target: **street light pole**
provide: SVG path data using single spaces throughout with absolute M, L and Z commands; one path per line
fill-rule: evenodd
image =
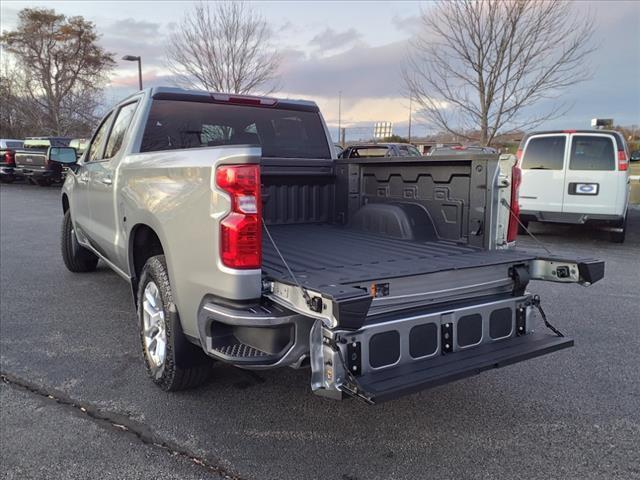
M 409 112 L 409 116 L 408 135 L 408 142 L 411 143 L 411 137 L 412 117 L 412 97 L 410 94 Z
M 138 65 L 138 71 L 139 89 L 142 90 L 143 88 L 142 79 L 141 58 L 140 56 L 139 56 L 126 55 L 122 57 L 122 60 L 129 61 L 137 61 Z
M 342 139 L 341 120 L 341 97 L 342 91 L 339 91 L 339 102 L 338 109 L 339 107 L 338 118 L 338 143 L 342 144 Z

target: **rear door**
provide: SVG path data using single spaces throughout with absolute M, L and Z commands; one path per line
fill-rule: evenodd
M 597 214 L 621 214 L 617 205 L 617 198 L 621 189 L 618 180 L 626 176 L 626 172 L 617 172 L 617 149 L 613 136 L 609 134 L 587 133 L 576 133 L 571 135 L 569 152 L 564 187 L 564 197 L 563 212 L 570 213 Z
M 562 212 L 565 176 L 566 148 L 570 135 L 561 133 L 559 134 L 541 134 L 530 137 L 525 144 L 521 162 L 522 176 L 522 182 L 520 188 L 520 207 L 522 211 L 557 212 Z

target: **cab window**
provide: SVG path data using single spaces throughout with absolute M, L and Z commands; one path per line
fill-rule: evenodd
M 100 160 L 102 159 L 102 155 L 110 121 L 112 117 L 112 113 L 108 113 L 110 114 L 105 118 L 100 126 L 96 132 L 93 139 L 87 156 L 87 161 L 90 162 Z
M 530 139 L 525 150 L 522 162 L 522 168 L 532 170 L 562 170 L 563 168 L 566 140 L 566 136 L 549 136 L 547 137 L 535 137 Z
M 611 137 L 600 136 L 574 135 L 572 139 L 570 162 L 569 168 L 573 170 L 610 171 L 615 170 L 615 151 Z
M 137 101 L 123 106 L 119 109 L 112 128 L 104 155 L 104 159 L 109 159 L 114 157 L 119 151 L 122 145 L 126 133 L 131 122 L 137 106 Z

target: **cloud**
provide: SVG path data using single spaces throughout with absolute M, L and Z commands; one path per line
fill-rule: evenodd
M 164 62 L 164 47 L 168 39 L 166 26 L 160 23 L 125 18 L 111 23 L 99 29 L 102 36 L 99 43 L 108 51 L 114 53 L 118 62 L 123 55 L 129 54 L 142 57 L 143 67 L 161 67 Z M 136 67 L 129 62 L 121 62 L 120 68 Z
M 403 91 L 401 75 L 402 64 L 407 47 L 407 41 L 401 41 L 378 47 L 357 45 L 346 51 L 325 57 L 298 56 L 293 59 L 285 58 L 281 71 L 283 89 L 288 92 L 324 96 L 337 96 L 338 91 L 342 91 L 344 97 L 361 98 L 381 96 L 390 97 L 401 95 Z
M 421 15 L 400 16 L 396 14 L 391 18 L 391 22 L 399 31 L 414 34 L 422 30 L 424 26 Z
M 350 28 L 342 32 L 337 32 L 328 26 L 327 28 L 314 36 L 310 41 L 309 45 L 321 50 L 333 50 L 351 45 L 357 41 L 362 37 L 362 34 L 357 31 L 353 28 Z

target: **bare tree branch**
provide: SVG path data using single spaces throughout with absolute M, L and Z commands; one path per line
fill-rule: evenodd
M 558 98 L 566 88 L 588 79 L 591 71 L 586 59 L 595 49 L 592 40 L 594 30 L 593 19 L 587 15 L 577 15 L 571 2 L 556 0 L 461 0 L 453 2 L 442 1 L 422 13 L 423 31 L 413 40 L 403 73 L 406 86 L 427 120 L 442 130 L 467 139 L 478 139 L 482 145 L 490 145 L 497 134 L 517 128 L 532 128 L 565 112 L 568 105 L 557 101 L 549 111 L 538 115 L 527 115 L 527 109 L 543 100 Z
M 280 56 L 271 45 L 271 32 L 266 21 L 243 2 L 224 2 L 215 4 L 199 3 L 183 19 L 177 32 L 172 35 L 167 50 L 167 65 L 176 76 L 179 84 L 189 87 L 200 88 L 211 91 L 246 94 L 255 92 L 270 93 L 277 89 L 276 78 L 281 61 Z

